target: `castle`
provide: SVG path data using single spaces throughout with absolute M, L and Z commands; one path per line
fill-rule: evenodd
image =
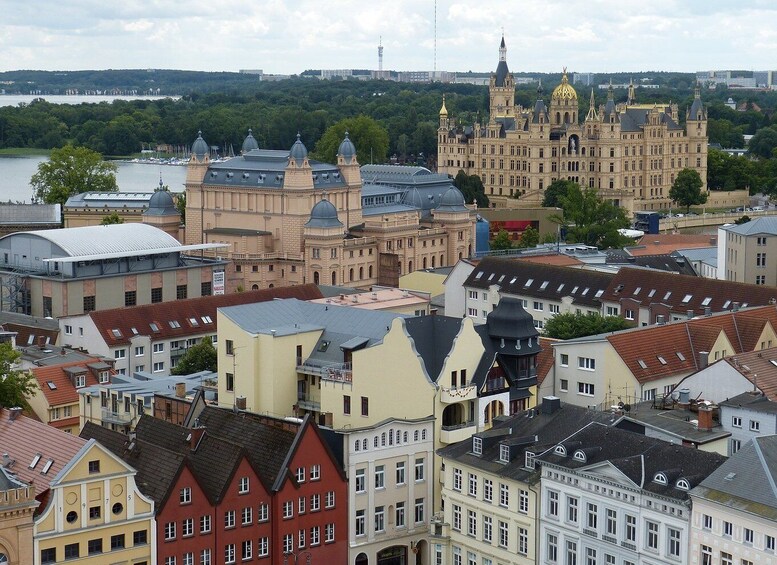
M 289 150 L 262 150 L 249 130 L 240 156 L 221 162 L 211 162 L 208 145 L 200 134 L 193 144 L 186 179 L 186 243 L 228 243 L 228 250 L 218 254 L 233 263 L 227 274 L 227 291 L 257 289 L 308 283 L 352 286 L 365 289 L 377 284 L 397 286 L 400 275 L 419 269 L 451 265 L 474 252 L 475 213 L 447 175 L 436 174 L 424 168 L 383 165 L 359 165 L 354 144 L 346 134 L 338 150 L 336 165 L 313 160 L 299 137 Z
M 707 154 L 707 113 L 696 87 L 694 100 L 685 117 L 685 128 L 680 123 L 677 104 L 637 104 L 633 83 L 629 88 L 626 102 L 616 103 L 610 86 L 606 103 L 596 108 L 593 91 L 586 111 L 569 81 L 565 69 L 560 83 L 552 92 L 548 106 L 543 100 L 541 83 L 534 107 L 515 106 L 515 81 L 507 66 L 505 41 L 502 37 L 497 70 L 491 75 L 489 87 L 489 120 L 487 124 L 459 125 L 448 114 L 444 98 L 439 114 L 438 145 L 438 172 L 455 176 L 460 170 L 481 178 L 493 207 L 515 207 L 525 203 L 540 204 L 547 187 L 555 180 L 567 179 L 597 190 L 602 197 L 631 211 L 664 209 L 670 206 L 669 191 L 678 173 L 686 167 L 697 170 L 706 186 Z

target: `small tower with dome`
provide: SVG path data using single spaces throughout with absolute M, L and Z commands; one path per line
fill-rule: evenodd
M 179 239 L 179 231 L 181 224 L 181 216 L 176 206 L 173 196 L 169 191 L 165 189 L 160 175 L 160 186 L 150 198 L 148 208 L 142 213 L 142 223 L 152 225 L 164 231 L 174 238 Z
M 242 146 L 241 153 L 244 154 L 259 148 L 258 142 L 257 141 L 252 134 L 252 130 L 249 127 L 248 134 L 244 140 Z
M 568 125 L 576 125 L 578 122 L 578 99 L 576 91 L 569 82 L 566 68 L 564 68 L 561 82 L 552 92 L 550 104 L 550 115 L 553 126 L 558 127 Z
M 321 199 L 311 209 L 309 219 L 304 225 L 304 238 L 306 274 L 306 280 L 319 284 L 342 284 L 341 271 L 341 262 L 343 258 L 342 244 L 345 230 L 345 225 L 340 221 L 337 210 L 324 193 Z
M 431 211 L 435 224 L 441 224 L 450 231 L 447 242 L 445 263 L 441 259 L 440 264 L 454 265 L 459 259 L 465 258 L 471 255 L 474 238 L 474 225 L 471 221 L 472 210 L 466 205 L 464 196 L 459 189 L 452 185 L 442 195 L 437 206 Z
M 197 136 L 191 147 L 191 155 L 188 163 L 185 184 L 185 194 L 188 209 L 200 210 L 203 204 L 203 185 L 210 163 L 210 149 L 207 143 L 203 138 L 202 131 L 198 131 Z M 184 236 L 185 244 L 197 244 L 205 242 L 201 217 L 196 214 L 190 214 L 188 226 Z

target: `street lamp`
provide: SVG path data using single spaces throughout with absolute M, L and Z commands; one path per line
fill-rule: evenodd
M 299 558 L 305 555 L 305 564 L 310 565 L 311 561 L 312 555 L 309 551 L 302 551 L 298 553 L 294 553 L 293 551 L 284 552 L 284 555 L 283 565 L 289 565 L 289 556 L 293 556 L 294 559 L 293 564 L 296 565 L 300 565 Z

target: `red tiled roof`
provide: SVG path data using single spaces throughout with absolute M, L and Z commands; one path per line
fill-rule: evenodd
M 7 453 L 14 463 L 5 467 L 23 481 L 34 484 L 36 497 L 48 489 L 51 481 L 73 458 L 86 443 L 84 439 L 72 434 L 67 433 L 22 415 L 11 421 L 9 417 L 10 413 L 9 409 L 0 409 L 0 443 L 3 453 Z M 29 468 L 37 454 L 41 456 L 34 468 Z M 47 472 L 43 473 L 45 466 L 50 459 L 51 464 Z
M 89 314 L 101 336 L 109 346 L 129 344 L 133 335 L 152 335 L 156 339 L 173 338 L 216 333 L 216 312 L 218 308 L 267 301 L 275 299 L 296 298 L 300 300 L 310 300 L 324 297 L 317 286 L 312 284 L 276 288 L 221 295 L 217 295 L 100 311 L 94 311 Z M 159 331 L 152 331 L 151 323 L 155 324 Z M 170 322 L 174 322 L 179 327 L 172 327 Z M 114 334 L 114 330 L 118 330 L 118 336 Z M 191 320 L 195 321 L 196 325 L 192 324 Z
M 85 386 L 97 385 L 99 382 L 87 365 L 93 363 L 101 362 L 101 358 L 95 357 L 91 360 L 83 360 L 55 365 L 34 368 L 30 371 L 37 380 L 40 391 L 45 397 L 50 407 L 78 403 L 78 391 L 64 370 L 68 368 L 81 366 L 86 368 Z M 53 388 L 47 383 L 52 383 Z
M 541 352 L 537 355 L 536 364 L 536 369 L 538 385 L 541 385 L 554 363 L 554 352 L 551 344 L 562 340 L 553 339 L 553 338 L 540 337 L 539 341 L 541 348 Z
M 720 280 L 672 273 L 650 269 L 639 269 L 624 267 L 615 274 L 601 298 L 602 301 L 618 302 L 623 299 L 636 300 L 643 308 L 653 304 L 662 304 L 668 306 L 672 312 L 685 314 L 692 309 L 695 315 L 703 314 L 707 306 L 714 312 L 721 312 L 731 309 L 736 302 L 743 306 L 763 306 L 774 303 L 777 298 L 777 288 L 767 286 Z
M 758 339 L 767 323 L 777 329 L 777 307 L 772 305 L 745 311 L 731 312 L 668 324 L 645 327 L 610 334 L 607 339 L 640 384 L 668 376 L 691 372 L 698 369 L 698 356 L 700 351 L 708 351 L 723 332 L 737 354 L 753 350 L 758 344 Z
M 58 429 L 68 428 L 80 424 L 80 416 L 74 416 L 69 418 L 51 421 L 49 425 Z
M 554 254 L 539 255 L 516 256 L 513 260 L 538 263 L 549 265 L 564 266 L 578 266 L 583 265 L 583 262 L 576 258 L 568 255 L 552 253 Z
M 752 383 L 759 389 L 763 391 L 767 398 L 773 401 L 777 400 L 777 346 L 772 348 L 744 353 L 726 357 L 723 362 L 727 363 Z

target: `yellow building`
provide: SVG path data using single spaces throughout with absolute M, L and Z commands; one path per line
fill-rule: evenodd
M 207 143 L 200 137 L 194 142 L 186 180 L 186 242 L 228 244 L 228 249 L 216 253 L 232 260 L 234 265 L 227 273 L 227 289 L 254 289 L 310 283 L 354 286 L 363 289 L 378 284 L 397 286 L 399 276 L 417 269 L 450 265 L 474 252 L 474 214 L 447 175 L 436 174 L 424 168 L 383 165 L 358 165 L 355 148 L 347 135 L 339 147 L 336 165 L 311 160 L 300 137 L 288 151 L 261 150 L 250 133 L 244 143 L 242 155 L 221 163 L 211 163 Z
M 34 487 L 17 479 L 9 470 L 2 466 L 0 470 L 0 563 L 7 565 L 22 565 L 28 562 L 29 558 L 33 553 L 33 515 L 38 504 L 36 500 Z
M 493 207 L 513 207 L 541 203 L 546 188 L 555 180 L 567 179 L 597 190 L 601 196 L 632 211 L 665 209 L 669 207 L 669 190 L 679 172 L 685 167 L 697 170 L 706 186 L 707 154 L 707 115 L 697 86 L 694 100 L 685 117 L 686 125 L 681 127 L 678 104 L 637 104 L 634 85 L 629 86 L 627 101 L 616 103 L 611 86 L 605 105 L 596 106 L 592 90 L 588 109 L 568 80 L 565 69 L 561 82 L 552 92 L 549 105 L 545 105 L 541 84 L 534 107 L 515 106 L 515 82 L 506 62 L 506 49 L 503 37 L 496 72 L 492 74 L 489 87 L 490 113 L 488 123 L 464 127 L 449 116 L 444 100 L 439 114 L 438 147 L 438 172 L 455 175 L 460 171 L 480 176 Z
M 153 502 L 142 494 L 135 484 L 135 471 L 92 439 L 88 441 L 37 422 L 20 414 L 20 409 L 10 409 L 0 413 L 0 441 L 7 456 L 5 469 L 15 474 L 18 480 L 34 486 L 36 499 L 41 503 L 35 514 L 30 553 L 20 557 L 23 563 L 49 564 L 77 558 L 79 563 L 131 563 L 135 565 L 152 563 L 155 553 L 153 518 Z

